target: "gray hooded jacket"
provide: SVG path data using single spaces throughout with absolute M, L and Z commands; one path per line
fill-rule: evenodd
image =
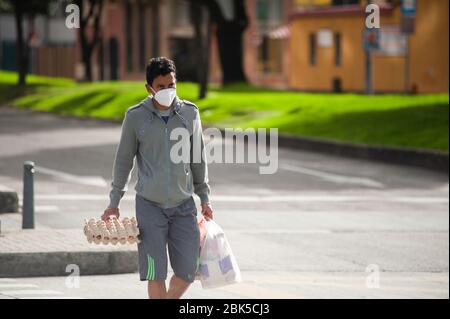
M 195 104 L 175 97 L 167 125 L 161 117 L 158 111 L 154 108 L 151 95 L 138 104 L 127 109 L 122 125 L 121 137 L 116 153 L 113 168 L 113 178 L 111 186 L 109 207 L 115 208 L 119 207 L 119 203 L 127 188 L 135 157 L 138 168 L 138 178 L 135 188 L 137 194 L 153 202 L 161 208 L 169 208 L 177 206 L 190 197 L 194 193 L 198 195 L 202 203 L 209 202 L 210 188 L 208 184 L 208 173 L 201 122 L 198 108 Z M 173 145 L 179 141 L 170 139 L 171 133 L 176 128 L 185 128 L 189 132 L 190 138 L 187 146 L 190 151 L 190 162 L 175 163 L 171 160 L 170 151 Z M 195 157 L 201 160 L 193 161 L 193 152 L 195 143 L 200 146 L 200 156 Z

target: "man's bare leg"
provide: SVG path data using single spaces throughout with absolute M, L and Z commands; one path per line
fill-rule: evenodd
M 150 299 L 166 299 L 167 295 L 166 286 L 165 281 L 155 280 L 151 281 L 148 281 L 148 295 Z
M 186 291 L 190 285 L 190 283 L 183 280 L 173 275 L 170 281 L 169 289 L 167 295 L 166 299 L 179 299 Z

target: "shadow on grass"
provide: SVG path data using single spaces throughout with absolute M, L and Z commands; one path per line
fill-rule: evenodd
M 87 115 L 91 114 L 94 111 L 102 107 L 114 99 L 116 95 L 114 93 L 106 94 L 104 92 L 92 91 L 86 93 L 69 98 L 62 102 L 51 108 L 50 111 L 62 114 L 68 114 L 77 113 Z
M 27 83 L 27 85 L 23 87 L 19 87 L 18 85 L 14 84 L 10 84 L 0 83 L 0 106 L 3 105 L 11 104 L 14 100 L 27 95 L 35 94 L 41 89 L 50 88 L 55 86 L 50 83 Z
M 15 85 L 0 85 L 0 105 L 5 105 L 10 103 L 15 99 L 25 95 L 28 94 L 34 93 L 36 90 L 36 86 L 32 87 L 19 87 Z
M 345 113 L 336 115 L 321 121 L 310 121 L 298 122 L 302 115 L 294 116 L 279 125 L 280 132 L 286 132 L 298 135 L 305 135 L 337 140 L 371 144 L 398 146 L 446 151 L 449 149 L 449 104 L 439 103 L 432 105 L 416 106 L 390 110 Z

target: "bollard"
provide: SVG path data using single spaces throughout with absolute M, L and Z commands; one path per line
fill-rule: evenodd
M 34 162 L 30 161 L 26 161 L 24 164 L 23 189 L 23 197 L 22 212 L 23 216 L 22 223 L 22 229 L 34 229 L 34 173 L 35 171 L 34 166 Z

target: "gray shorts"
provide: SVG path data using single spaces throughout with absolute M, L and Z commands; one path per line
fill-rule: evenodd
M 140 232 L 138 248 L 139 262 L 139 272 L 141 281 L 157 280 L 166 280 L 167 276 L 167 246 L 169 254 L 171 267 L 177 277 L 188 282 L 193 282 L 199 265 L 199 252 L 200 248 L 199 241 L 199 230 L 197 222 L 197 209 L 194 200 L 192 196 L 177 207 L 165 209 L 159 207 L 152 202 L 136 194 L 136 216 Z

